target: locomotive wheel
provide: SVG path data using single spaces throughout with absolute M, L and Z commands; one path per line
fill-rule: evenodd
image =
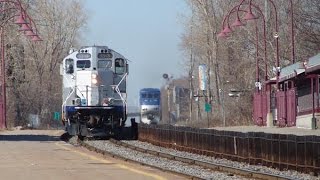
M 82 141 L 85 139 L 85 136 L 79 135 L 78 134 L 78 139 Z

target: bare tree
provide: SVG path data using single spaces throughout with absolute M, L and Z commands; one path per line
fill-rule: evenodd
M 36 1 L 29 1 L 25 3 L 25 7 L 32 17 L 43 41 L 35 43 L 26 39 L 16 40 L 18 45 L 14 48 L 10 48 L 10 53 L 15 55 L 8 65 L 11 73 L 8 77 L 13 88 L 9 91 L 8 95 L 12 103 L 9 116 L 11 121 L 16 120 L 20 122 L 25 122 L 28 113 L 39 114 L 43 124 L 51 123 L 54 111 L 60 111 L 61 107 L 61 78 L 59 74 L 59 64 L 72 46 L 77 46 L 80 40 L 81 30 L 86 24 L 86 16 L 83 5 L 81 0 L 72 0 L 68 1 L 58 0 L 38 0 Z M 19 47 L 22 49 L 19 55 L 15 49 Z M 16 63 L 20 63 L 20 65 L 13 65 Z
M 320 5 L 319 1 L 315 0 L 310 0 L 306 1 L 295 1 L 294 6 L 294 22 L 296 45 L 297 57 L 297 61 L 303 61 L 319 52 L 320 50 L 320 18 L 319 20 L 320 14 Z
M 319 50 L 319 14 L 320 6 L 317 0 L 303 1 L 292 0 L 293 4 L 294 28 L 294 38 L 295 50 L 293 51 L 291 40 L 291 13 L 290 1 L 284 0 L 278 1 L 274 1 L 275 7 L 268 1 L 261 0 L 252 2 L 252 11 L 259 18 L 253 21 L 248 21 L 242 20 L 248 7 L 248 1 L 244 1 L 243 5 L 240 7 L 239 16 L 242 22 L 247 25 L 240 27 L 232 27 L 231 25 L 237 17 L 236 11 L 231 12 L 232 8 L 237 6 L 240 2 L 220 0 L 186 0 L 189 6 L 192 11 L 192 15 L 186 26 L 186 29 L 181 42 L 182 49 L 186 52 L 192 52 L 192 59 L 188 53 L 184 53 L 188 56 L 188 64 L 191 74 L 197 74 L 196 67 L 203 62 L 209 66 L 207 74 L 209 78 L 208 85 L 208 92 L 213 90 L 213 111 L 211 115 L 213 122 L 221 122 L 224 114 L 228 125 L 247 124 L 251 122 L 252 94 L 255 88 L 256 74 L 256 62 L 258 62 L 259 73 L 258 75 L 260 83 L 275 76 L 272 70 L 276 65 L 277 52 L 275 35 L 277 24 L 279 27 L 279 58 L 280 66 L 283 67 L 290 64 L 295 53 L 295 61 L 302 61 L 318 52 Z M 231 14 L 226 20 L 225 26 L 229 24 L 233 31 L 230 38 L 226 39 L 217 39 L 217 34 L 223 30 L 222 24 L 225 16 Z M 227 96 L 230 89 L 237 89 L 243 92 L 240 98 L 231 98 Z M 194 108 L 192 114 L 197 114 Z M 212 123 L 212 125 L 219 125 L 219 123 Z M 276 15 L 278 20 L 276 25 Z M 227 108 L 223 109 L 224 104 Z M 215 111 L 218 107 L 219 111 Z

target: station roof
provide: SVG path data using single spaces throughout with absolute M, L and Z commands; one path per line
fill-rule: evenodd
M 310 58 L 309 59 L 306 66 L 306 72 L 312 72 L 320 69 L 320 53 L 318 54 L 317 55 Z
M 282 82 L 288 80 L 297 76 L 304 73 L 310 73 L 320 69 L 320 53 L 316 55 L 316 56 L 309 58 L 307 62 L 298 62 L 291 65 L 285 67 L 281 69 L 279 78 L 279 82 Z
M 303 66 L 303 63 L 301 62 L 297 62 L 297 63 L 290 65 L 281 69 L 280 75 L 279 78 L 279 82 L 283 82 L 284 81 L 292 78 L 297 76 L 299 74 L 303 73 L 305 70 Z

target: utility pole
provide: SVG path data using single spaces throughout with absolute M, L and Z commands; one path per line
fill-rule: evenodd
M 171 111 L 170 108 L 170 86 L 168 83 L 167 88 L 167 93 L 168 107 L 168 120 L 169 124 L 171 124 L 170 111 Z
M 189 112 L 189 121 L 193 120 L 192 119 L 193 105 L 194 88 L 193 90 L 193 77 L 194 65 L 193 48 L 193 30 L 194 14 L 194 10 L 193 3 L 191 8 L 192 10 L 191 24 L 190 28 L 191 34 L 190 57 L 190 61 L 189 78 L 189 87 L 190 91 Z
M 170 89 L 170 82 L 173 78 L 173 76 L 168 77 L 170 76 L 169 75 L 165 73 L 164 72 L 163 77 L 166 81 L 167 98 L 168 104 L 167 103 L 168 108 L 167 106 L 168 112 L 168 123 L 171 124 L 171 120 L 170 116 L 171 106 Z

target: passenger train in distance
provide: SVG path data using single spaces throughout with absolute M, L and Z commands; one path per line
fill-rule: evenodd
M 88 46 L 75 50 L 70 50 L 69 55 L 64 58 L 60 66 L 60 73 L 63 79 L 62 86 L 62 120 L 67 132 L 71 135 L 76 135 L 81 138 L 86 137 L 107 137 L 120 135 L 121 129 L 124 125 L 127 117 L 127 85 L 128 67 L 127 59 L 117 52 L 105 46 Z
M 142 123 L 149 124 L 157 124 L 160 122 L 161 118 L 161 102 L 160 89 L 156 88 L 144 88 L 142 89 L 141 89 L 139 94 L 140 112 L 140 120 Z

